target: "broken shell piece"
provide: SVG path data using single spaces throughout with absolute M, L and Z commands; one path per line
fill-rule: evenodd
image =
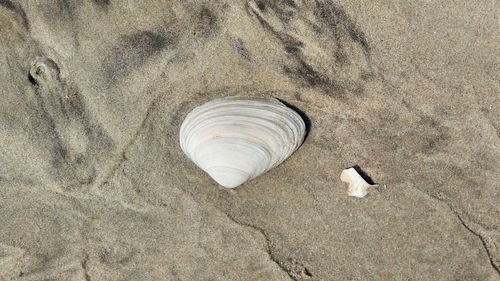
M 233 188 L 266 172 L 283 162 L 302 144 L 306 130 L 305 123 L 299 114 L 276 99 L 266 99 L 242 97 L 228 97 L 210 101 L 196 108 L 187 115 L 180 129 L 180 146 L 184 153 L 199 167 L 207 173 L 219 184 L 228 188 Z
M 377 185 L 372 185 L 366 182 L 364 178 L 357 172 L 355 168 L 349 168 L 344 170 L 343 170 L 340 177 L 341 181 L 345 182 L 349 184 L 348 189 L 348 195 L 356 197 L 361 198 L 365 197 L 368 193 L 368 188 Z

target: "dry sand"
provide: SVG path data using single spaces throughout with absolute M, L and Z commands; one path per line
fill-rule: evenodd
M 0 0 L 0 280 L 482 280 L 500 280 L 500 46 L 499 1 L 335 1 L 325 0 L 127 1 L 105 0 L 81 1 Z M 222 189 L 183 155 L 178 144 L 178 131 L 183 118 L 194 107 L 213 98 L 233 95 L 279 97 L 303 111 L 311 121 L 311 130 L 303 146 L 291 158 L 272 171 L 233 190 Z M 343 168 L 359 164 L 380 186 L 363 200 L 347 196 L 347 186 L 338 179 Z

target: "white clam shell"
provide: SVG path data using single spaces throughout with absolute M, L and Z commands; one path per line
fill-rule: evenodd
M 196 108 L 187 115 L 180 129 L 180 145 L 184 153 L 199 167 L 206 172 L 219 184 L 228 188 L 233 188 L 266 172 L 283 162 L 301 145 L 305 137 L 306 129 L 304 121 L 299 114 L 276 99 L 268 99 L 241 97 L 228 97 L 213 100 Z

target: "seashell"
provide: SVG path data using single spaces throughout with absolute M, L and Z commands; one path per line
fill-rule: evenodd
M 270 170 L 284 161 L 299 148 L 305 138 L 306 128 L 304 121 L 299 114 L 276 99 L 269 99 L 242 97 L 227 97 L 210 101 L 196 108 L 189 113 L 181 126 L 180 133 L 180 146 L 184 153 L 199 167 L 207 173 L 218 183 L 227 188 L 234 188 Z
M 376 186 L 368 183 L 358 172 L 355 168 L 351 167 L 342 171 L 340 179 L 344 182 L 348 183 L 348 195 L 353 197 L 364 198 L 368 193 L 368 188 Z

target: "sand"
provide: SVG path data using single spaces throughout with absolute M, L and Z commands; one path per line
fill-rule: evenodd
M 500 45 L 498 1 L 332 1 L 328 0 L 152 1 L 26 1 L 0 0 L 0 276 L 0 280 L 465 280 L 500 280 Z M 183 155 L 178 143 L 179 128 L 188 111 L 212 98 L 235 95 L 277 97 L 300 109 L 310 121 L 310 133 L 301 148 L 279 167 L 233 190 L 221 188 Z M 343 169 L 357 164 L 379 185 L 364 199 L 347 196 L 347 185 L 339 180 Z

